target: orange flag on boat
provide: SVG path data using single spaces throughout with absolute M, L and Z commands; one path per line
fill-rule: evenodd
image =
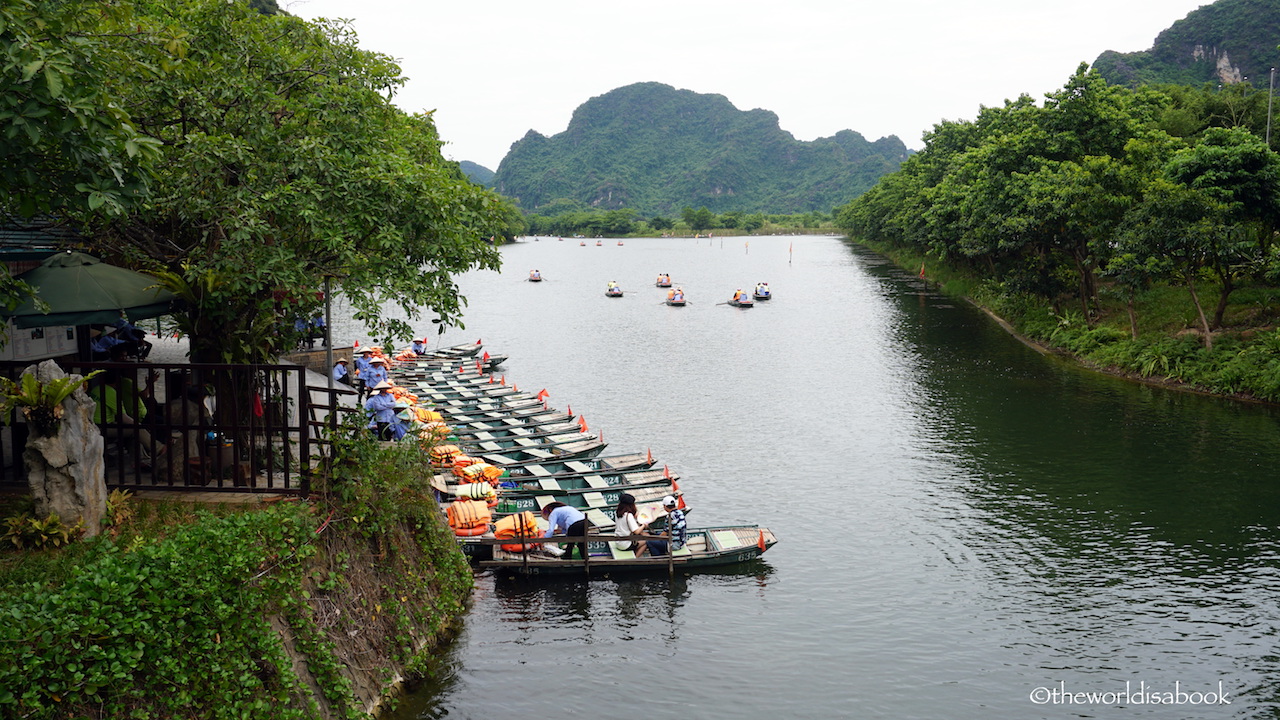
M 360 343 L 357 339 L 355 342 L 354 340 L 353 348 L 358 348 L 360 347 Z
M 678 482 L 676 482 L 673 478 L 671 482 L 672 490 L 674 492 L 679 490 Z
M 478 345 L 482 344 L 481 339 L 477 339 L 476 344 Z
M 586 422 L 584 417 L 579 417 L 579 425 L 581 432 L 585 433 L 588 432 L 588 426 Z
M 766 551 L 767 545 L 764 537 L 763 530 L 760 530 L 757 545 L 762 552 Z
M 654 461 L 653 460 L 651 450 L 650 448 L 647 448 L 647 464 L 652 465 Z
M 541 400 L 545 400 L 549 395 L 548 391 L 544 388 L 538 393 L 536 397 Z
M 669 468 L 667 465 L 664 465 L 663 477 L 666 479 L 671 479 Z
M 513 382 L 513 391 L 518 393 L 519 392 L 518 387 L 518 385 L 515 385 Z
M 505 380 L 505 374 L 501 376 L 501 383 L 504 387 L 506 385 Z
M 678 509 L 683 510 L 687 507 L 682 494 L 678 494 L 677 497 L 677 505 Z
M 486 350 L 481 358 L 486 361 L 490 359 L 490 354 Z
M 572 405 L 567 405 L 567 414 L 571 417 L 573 416 L 573 412 L 571 406 Z

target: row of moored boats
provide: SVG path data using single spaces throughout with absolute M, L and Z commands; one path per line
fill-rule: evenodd
M 669 555 L 651 557 L 617 549 L 613 514 L 624 492 L 634 497 L 641 522 L 650 522 L 647 536 L 631 536 L 632 540 L 661 539 L 665 530 L 663 499 L 672 495 L 690 513 L 677 474 L 665 466 L 659 467 L 650 451 L 604 455 L 607 444 L 569 405 L 564 412 L 548 404 L 549 391 L 525 392 L 494 371 L 506 356 L 479 356 L 482 346 L 479 341 L 412 358 L 399 355 L 390 380 L 417 411 L 408 415 L 420 420 L 410 432 L 430 443 L 434 468 L 433 488 L 452 529 L 467 555 L 481 567 L 531 575 L 599 573 L 651 570 L 672 571 L 745 562 L 757 558 L 777 541 L 770 530 L 756 526 L 697 527 L 689 522 L 687 546 Z M 562 558 L 541 539 L 546 527 L 541 509 L 556 501 L 579 509 L 590 523 L 587 560 Z

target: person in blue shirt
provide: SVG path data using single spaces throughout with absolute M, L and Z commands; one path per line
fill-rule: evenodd
M 335 381 L 349 386 L 352 385 L 351 374 L 348 369 L 348 361 L 344 359 L 338 359 L 332 370 L 332 376 Z
M 396 417 L 395 398 L 390 393 L 391 384 L 384 380 L 370 387 L 372 395 L 364 402 L 365 409 L 370 418 L 367 428 L 375 431 L 375 435 L 378 440 L 393 440 L 392 426 L 398 425 Z
M 102 331 L 94 330 L 90 333 L 98 333 L 92 337 L 90 344 L 90 348 L 93 360 L 106 360 L 110 359 L 113 348 L 125 345 L 125 341 L 115 335 L 113 330 L 106 330 Z
M 571 537 L 581 537 L 587 534 L 588 522 L 585 515 L 577 509 L 560 502 L 552 502 L 542 508 L 542 516 L 549 522 L 543 538 L 549 538 L 556 534 L 557 529 L 563 530 L 564 535 Z M 564 554 L 564 559 L 571 559 L 575 546 L 585 561 L 587 555 L 587 546 L 585 542 L 574 542 Z M 549 550 L 555 546 L 549 544 L 545 546 Z M 551 550 L 552 554 L 560 554 L 555 550 Z
M 647 540 L 646 544 L 650 555 L 656 556 L 665 555 L 670 551 L 674 552 L 684 547 L 687 541 L 687 523 L 684 511 L 679 509 L 677 500 L 673 495 L 663 497 L 663 506 L 668 515 L 667 521 L 670 538 L 670 543 L 665 540 Z
M 427 337 L 420 340 L 415 339 L 412 344 L 412 352 L 419 356 L 427 354 L 429 349 L 429 345 Z
M 361 379 L 364 380 L 366 387 L 371 388 L 381 382 L 389 380 L 389 372 L 387 368 L 385 359 L 379 357 L 375 357 L 370 360 L 369 368 L 361 373 Z
M 136 356 L 140 361 L 146 359 L 153 346 L 150 342 L 146 341 L 146 331 L 130 322 L 126 318 L 122 317 L 113 322 L 113 327 L 117 329 L 115 335 L 120 338 L 128 349 L 130 355 Z

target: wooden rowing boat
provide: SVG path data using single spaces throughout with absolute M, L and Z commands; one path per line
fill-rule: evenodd
M 479 453 L 469 452 L 473 456 L 478 457 L 492 465 L 503 467 L 563 461 L 574 459 L 594 459 L 608 444 L 596 438 L 576 442 L 554 445 L 502 447 L 487 451 L 487 447 L 499 443 L 481 443 L 475 448 L 483 451 Z
M 526 552 L 511 552 L 495 546 L 490 559 L 479 560 L 479 566 L 505 574 L 536 576 L 594 575 L 599 576 L 626 573 L 690 572 L 700 569 L 748 562 L 758 558 L 778 541 L 769 529 L 753 525 L 689 528 L 687 545 L 669 556 L 636 556 L 634 552 L 617 550 L 611 542 L 617 538 L 592 535 L 588 542 L 588 559 L 565 559 L 553 556 L 538 549 Z
M 754 302 L 748 298 L 740 298 L 736 300 L 730 300 L 727 304 L 734 307 L 745 308 L 750 308 L 754 306 Z
M 655 462 L 647 453 L 631 453 L 586 459 L 567 459 L 544 462 L 509 463 L 490 463 L 497 465 L 501 465 L 510 472 L 511 477 L 518 478 L 525 476 L 548 477 L 572 474 L 588 474 L 602 472 L 608 473 L 634 469 L 650 468 Z
M 418 356 L 417 360 L 436 360 L 455 359 L 474 356 L 481 350 L 483 346 L 478 340 L 475 344 L 463 344 L 432 350 Z
M 664 302 L 669 306 L 678 307 L 684 307 L 686 304 L 686 300 L 682 299 L 668 299 Z
M 473 411 L 457 408 L 437 408 L 449 423 L 492 422 L 499 422 L 510 425 L 534 425 L 550 421 L 561 422 L 573 419 L 574 415 L 552 408 L 548 408 L 540 405 L 535 408 L 504 412 L 495 410 Z

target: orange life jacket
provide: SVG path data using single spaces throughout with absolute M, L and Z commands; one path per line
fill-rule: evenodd
M 495 537 L 500 539 L 515 538 L 537 538 L 541 536 L 536 520 L 532 512 L 526 511 L 524 512 L 510 515 L 497 521 L 494 526 Z M 502 549 L 511 552 L 522 552 L 532 548 L 539 543 L 516 543 L 501 545 Z
M 480 527 L 487 527 L 491 519 L 491 513 L 486 503 L 479 500 L 457 500 L 448 506 L 446 513 L 450 527 L 456 530 Z

